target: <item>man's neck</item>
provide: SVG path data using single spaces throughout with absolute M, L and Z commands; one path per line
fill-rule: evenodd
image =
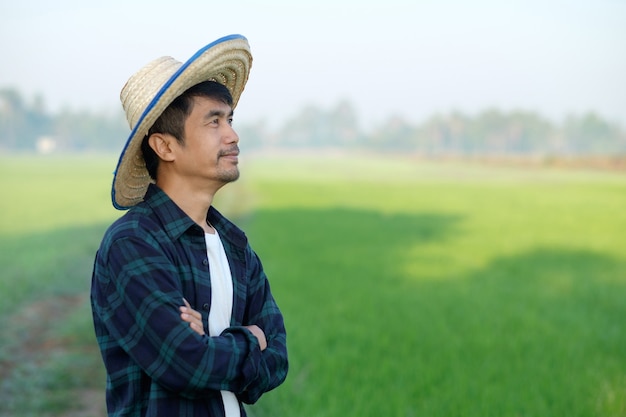
M 213 200 L 216 190 L 210 189 L 200 190 L 191 188 L 184 185 L 175 185 L 171 183 L 157 181 L 156 185 L 160 187 L 172 200 L 180 208 L 197 224 L 207 233 L 215 233 L 214 229 L 207 221 L 207 214 Z

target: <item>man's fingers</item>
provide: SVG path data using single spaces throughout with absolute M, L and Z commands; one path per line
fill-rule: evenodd
M 191 315 L 195 318 L 201 321 L 202 317 L 201 313 L 193 309 L 185 298 L 183 298 L 184 304 L 187 309 L 185 310 L 181 308 L 181 311 Z
M 183 297 L 183 301 L 185 305 L 180 307 L 181 314 L 181 318 L 185 321 L 189 323 L 190 327 L 199 334 L 201 335 L 205 334 L 202 321 L 202 315 L 197 311 L 193 309 L 187 300 Z

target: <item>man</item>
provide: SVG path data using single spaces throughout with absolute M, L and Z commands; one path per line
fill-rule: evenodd
M 238 137 L 232 127 L 233 111 L 247 80 L 252 60 L 246 38 L 232 34 L 209 44 L 183 64 L 168 57 L 156 59 L 130 78 L 121 92 L 121 99 L 132 131 L 119 160 L 112 185 L 112 201 L 117 209 L 130 209 L 108 229 L 96 256 L 92 280 L 91 299 L 95 331 L 107 372 L 107 408 L 110 416 L 245 416 L 242 402 L 253 403 L 264 393 L 280 385 L 285 379 L 288 366 L 284 323 L 259 259 L 250 246 L 244 233 L 220 214 L 212 205 L 214 195 L 224 185 L 238 179 Z

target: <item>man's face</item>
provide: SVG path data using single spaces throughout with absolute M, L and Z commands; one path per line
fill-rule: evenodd
M 238 179 L 239 175 L 238 162 L 239 149 L 238 144 L 239 139 L 232 127 L 233 110 L 229 105 L 213 99 L 202 97 L 195 97 L 192 111 L 185 122 L 184 131 L 185 138 L 184 143 L 179 149 L 177 160 L 179 174 L 186 176 L 191 181 L 207 181 L 214 182 L 220 186 Z

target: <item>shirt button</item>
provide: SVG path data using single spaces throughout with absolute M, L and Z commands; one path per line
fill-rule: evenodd
M 202 263 L 204 264 L 202 265 L 206 265 L 204 266 L 208 265 L 208 259 L 203 259 Z
M 202 310 L 209 311 L 210 305 L 208 303 L 204 303 L 202 307 L 204 309 Z

